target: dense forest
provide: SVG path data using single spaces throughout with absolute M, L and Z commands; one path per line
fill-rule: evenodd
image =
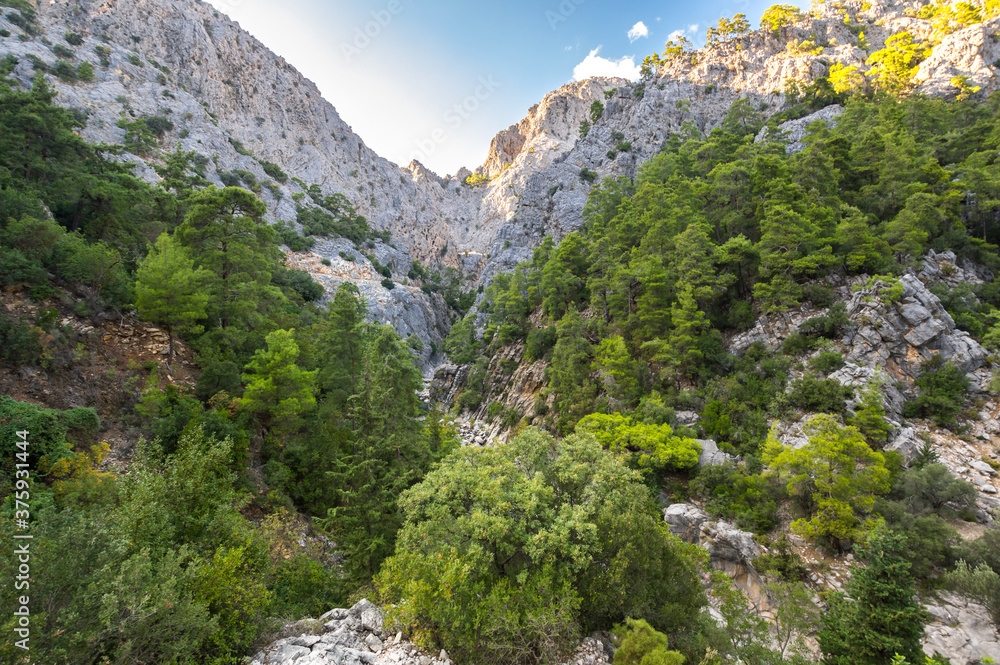
M 831 278 L 849 278 L 888 303 L 901 296 L 899 277 L 929 250 L 950 251 L 990 271 L 1000 270 L 999 96 L 945 101 L 845 85 L 841 75 L 789 92 L 786 108 L 768 122 L 747 98 L 735 103 L 721 126 L 704 135 L 689 124 L 632 178 L 608 178 L 592 187 L 581 230 L 541 243 L 531 260 L 490 283 L 477 307 L 454 325 L 445 350 L 471 371 L 451 415 L 418 400 L 424 382 L 413 353 L 420 341 L 372 321 L 357 288 L 346 282 L 324 305 L 322 286 L 285 264 L 280 246 L 306 250 L 321 236 L 388 241 L 346 202 L 305 184 L 295 222 L 267 225 L 258 182 L 238 173 L 222 174 L 223 189 L 208 182 L 209 157 L 163 146 L 152 119 L 125 120 L 127 146 L 93 145 L 78 136 L 86 117 L 59 106 L 42 71 L 28 90 L 0 76 L 0 284 L 6 297 L 32 302 L 32 318 L 0 308 L 0 371 L 43 372 L 77 381 L 91 340 L 62 322 L 69 314 L 95 323 L 137 317 L 168 334 L 165 358 L 113 369 L 134 389 L 101 416 L 95 408 L 54 409 L 0 395 L 0 535 L 9 542 L 27 530 L 33 536 L 30 585 L 16 588 L 17 559 L 0 558 L 4 608 L 30 592 L 33 663 L 237 664 L 284 624 L 368 597 L 384 608 L 388 625 L 427 649 L 446 649 L 458 663 L 558 663 L 590 632 L 615 630 L 616 663 L 802 663 L 811 656 L 803 636 L 814 635 L 825 662 L 837 665 L 924 664 L 919 640 L 927 618 L 916 592 L 957 587 L 1000 615 L 1000 531 L 963 543 L 952 522 L 973 517 L 976 490 L 939 463 L 929 442 L 910 466 L 885 446 L 891 428 L 877 386 L 856 394 L 828 376 L 845 363 L 833 345 L 849 322 L 843 303 L 835 301 Z M 755 561 L 779 607 L 771 623 L 759 617 L 727 575 L 710 567 L 706 551 L 671 535 L 661 513 L 661 499 L 696 499 L 772 547 Z M 499 413 L 514 434 L 504 446 L 462 446 L 452 415 L 482 406 L 491 357 L 519 345 L 527 361 L 546 363 L 546 384 L 530 413 Z M 953 364 L 931 361 L 924 367 L 904 414 L 957 431 L 964 426 L 968 380 Z M 993 352 L 1000 346 L 1000 291 L 991 283 L 934 289 L 957 324 Z M 825 595 L 822 615 L 804 585 L 808 570 L 781 530 L 785 525 L 817 548 L 858 558 L 846 590 Z M 725 340 L 761 321 L 777 321 L 805 303 L 821 311 L 774 350 L 757 343 L 738 356 L 727 352 Z M 443 296 L 458 316 L 474 303 L 458 274 L 413 264 L 409 277 Z M 837 102 L 845 108 L 835 124 L 812 124 L 799 152 L 789 154 L 777 124 Z M 109 466 L 108 412 L 138 441 L 125 466 Z M 783 446 L 771 423 L 810 413 L 802 448 Z M 715 440 L 735 461 L 698 469 L 699 438 Z M 135 176 L 128 153 L 158 152 L 156 185 Z M 191 386 L 175 380 L 183 351 L 199 370 Z M 3 662 L 21 662 L 22 650 L 5 640 Z M 679 410 L 700 414 L 694 427 L 678 423 Z M 19 617 L 7 612 L 0 622 L 14 636 Z M 1 76 L 17 63 L 0 59 Z

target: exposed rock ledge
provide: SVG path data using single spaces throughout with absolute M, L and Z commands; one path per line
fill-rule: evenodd
M 437 656 L 431 656 L 408 641 L 399 633 L 391 637 L 385 633 L 383 611 L 364 598 L 349 609 L 333 609 L 317 619 L 307 619 L 286 625 L 280 633 L 291 636 L 274 641 L 255 655 L 249 665 L 451 665 L 451 660 L 444 649 Z M 588 637 L 581 642 L 579 647 L 564 665 L 609 665 L 611 661 L 611 649 L 596 637 Z

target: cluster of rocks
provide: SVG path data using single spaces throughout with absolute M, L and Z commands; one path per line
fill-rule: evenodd
M 952 362 L 966 373 L 979 369 L 985 364 L 985 351 L 967 332 L 958 329 L 938 297 L 931 293 L 919 278 L 911 273 L 899 278 L 904 292 L 898 302 L 890 302 L 881 292 L 888 286 L 877 283 L 855 292 L 847 303 L 847 312 L 853 324 L 843 339 L 848 359 L 860 365 L 884 367 L 896 378 L 911 380 L 919 376 L 923 362 L 935 356 Z
M 458 423 L 458 432 L 462 441 L 463 445 L 473 445 L 482 446 L 489 445 L 492 441 L 492 437 L 488 428 L 481 422 L 474 420 L 460 420 Z
M 273 641 L 254 655 L 249 665 L 452 665 L 446 650 L 442 650 L 435 656 L 428 654 L 397 633 L 390 637 L 385 631 L 383 612 L 367 600 L 362 600 L 349 609 L 332 609 L 317 620 L 307 619 L 286 625 L 280 633 L 288 636 Z M 583 640 L 573 654 L 563 665 L 610 665 L 615 650 L 610 644 L 595 635 Z

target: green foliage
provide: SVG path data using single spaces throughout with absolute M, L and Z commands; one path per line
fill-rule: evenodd
M 820 374 L 827 375 L 841 369 L 845 363 L 841 354 L 831 351 L 824 350 L 820 352 L 818 356 L 810 360 L 809 364 L 811 368 Z
M 474 173 L 465 179 L 465 184 L 471 187 L 477 187 L 484 186 L 489 183 L 490 179 L 486 174 Z
M 792 529 L 808 538 L 825 539 L 830 545 L 839 545 L 839 540 L 855 540 L 872 526 L 868 515 L 874 507 L 876 496 L 889 491 L 889 475 L 883 454 L 872 451 L 856 427 L 841 427 L 831 415 L 820 415 L 811 419 L 803 429 L 810 442 L 795 450 L 782 446 L 774 433 L 769 438 L 763 456 L 764 462 L 785 482 L 789 493 L 802 499 L 812 516 L 794 521 Z
M 874 449 L 879 449 L 886 443 L 891 427 L 885 417 L 885 411 L 878 383 L 871 383 L 862 391 L 860 399 L 857 404 L 855 414 L 849 423 L 859 429 L 868 444 Z
M 182 334 L 186 332 L 198 333 L 202 328 L 194 324 L 205 317 L 208 295 L 202 290 L 210 275 L 205 269 L 195 269 L 194 263 L 185 250 L 166 234 L 161 234 L 154 248 L 140 266 L 136 278 L 136 307 L 142 317 L 147 320 L 164 326 L 168 334 L 168 364 L 173 362 L 173 335 L 175 331 Z
M 685 659 L 683 655 L 676 651 L 669 651 L 668 646 L 668 639 L 666 635 L 654 629 L 644 620 L 627 618 L 624 626 L 616 626 L 615 635 L 618 645 L 613 659 L 614 665 L 682 665 Z
M 39 469 L 44 472 L 61 459 L 69 456 L 71 447 L 93 441 L 101 424 L 95 411 L 89 408 L 80 408 L 63 411 L 44 408 L 33 404 L 16 401 L 7 396 L 0 396 L 0 450 L 3 454 L 0 477 L 1 486 L 6 494 L 14 483 L 16 463 L 29 463 L 31 469 Z M 16 431 L 27 431 L 30 444 L 23 450 L 16 445 L 21 439 L 16 435 Z M 15 455 L 19 452 L 27 453 L 20 458 Z
M 802 19 L 802 15 L 798 8 L 792 5 L 771 5 L 764 13 L 760 21 L 760 26 L 762 30 L 774 33 L 778 33 L 782 29 L 797 22 Z
M 824 379 L 808 374 L 802 378 L 792 382 L 788 395 L 789 401 L 795 406 L 807 412 L 817 412 L 843 414 L 846 408 L 845 400 L 851 398 L 854 393 L 853 388 L 844 385 L 835 379 Z
M 908 31 L 892 35 L 885 40 L 885 48 L 871 54 L 865 63 L 871 68 L 867 75 L 873 79 L 876 91 L 884 91 L 894 93 L 907 91 L 913 84 L 913 80 L 920 63 L 929 55 L 930 49 L 926 44 L 914 43 L 914 38 Z
M 288 179 L 287 174 L 276 164 L 266 161 L 260 161 L 261 166 L 266 174 L 270 177 L 282 184 L 286 183 Z
M 777 488 L 764 477 L 757 475 L 748 475 L 729 462 L 722 464 L 708 466 L 699 470 L 698 475 L 693 484 L 693 488 L 704 498 L 709 509 L 724 518 L 733 520 L 742 528 L 761 534 L 769 532 L 777 523 Z
M 316 373 L 304 371 L 296 364 L 299 356 L 299 348 L 294 339 L 294 331 L 279 330 L 266 335 L 266 350 L 259 350 L 247 365 L 243 377 L 246 387 L 240 407 L 259 416 L 276 430 L 293 431 L 298 426 L 301 416 L 315 406 Z
M 841 301 L 832 306 L 826 314 L 808 319 L 801 324 L 799 329 L 802 334 L 815 335 L 829 339 L 834 339 L 839 336 L 843 328 L 850 323 L 846 310 L 846 305 Z
M 537 616 L 555 617 L 560 629 L 552 632 L 560 651 L 569 646 L 571 634 L 630 616 L 642 618 L 658 630 L 669 632 L 687 624 L 702 602 L 693 568 L 679 555 L 677 542 L 665 534 L 650 496 L 637 477 L 589 436 L 572 435 L 558 441 L 536 430 L 528 430 L 503 446 L 460 449 L 401 498 L 406 519 L 394 556 L 386 562 L 378 579 L 380 590 L 390 602 L 389 624 L 407 629 L 424 645 L 442 645 L 455 657 L 474 662 L 540 662 L 549 655 L 531 627 L 538 625 Z M 505 632 L 503 642 L 527 634 L 527 644 L 500 644 L 488 635 L 501 602 L 516 634 Z M 512 647 L 520 647 L 522 658 L 511 659 Z M 527 592 L 514 594 L 506 590 L 514 585 Z
M 604 105 L 599 100 L 595 100 L 591 105 L 590 110 L 590 119 L 593 124 L 595 124 L 599 121 L 603 114 L 605 109 Z
M 936 424 L 943 427 L 955 427 L 957 423 L 956 417 L 961 410 L 965 394 L 970 384 L 968 379 L 962 371 L 951 362 L 942 362 L 940 356 L 935 356 L 923 364 L 921 374 L 914 383 L 920 390 L 918 396 L 904 405 L 904 415 L 908 417 L 925 417 L 933 419 Z
M 880 522 L 868 535 L 866 544 L 860 551 L 860 557 L 868 565 L 854 568 L 847 584 L 848 597 L 841 593 L 832 594 L 829 610 L 823 615 L 818 641 L 826 662 L 835 665 L 875 665 L 890 662 L 895 654 L 900 654 L 912 662 L 922 662 L 921 640 L 926 613 L 917 600 L 909 563 L 905 559 L 905 540 Z
M 595 413 L 585 417 L 576 426 L 576 432 L 592 435 L 602 446 L 619 455 L 629 453 L 639 467 L 678 470 L 690 469 L 697 464 L 701 447 L 696 440 L 685 437 L 675 436 L 670 426 L 635 422 L 630 418 L 617 413 L 611 415 Z

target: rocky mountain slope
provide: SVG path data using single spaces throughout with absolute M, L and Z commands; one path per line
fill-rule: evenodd
M 789 80 L 807 84 L 838 62 L 859 65 L 892 34 L 907 29 L 919 39 L 930 34 L 931 22 L 910 17 L 921 3 L 853 2 L 822 4 L 801 21 L 776 35 L 761 31 L 699 50 L 696 62 L 684 57 L 664 66 L 642 82 L 595 78 L 561 87 L 530 108 L 525 119 L 494 137 L 486 162 L 475 170 L 490 179 L 480 188 L 464 184 L 468 171 L 442 178 L 415 162 L 404 169 L 376 155 L 344 122 L 312 82 L 221 13 L 200 0 L 137 1 L 107 0 L 59 0 L 38 6 L 40 36 L 21 41 L 18 26 L 0 17 L 11 36 L 0 40 L 0 51 L 21 59 L 13 75 L 27 85 L 33 75 L 33 58 L 54 66 L 53 45 L 68 31 L 81 35 L 84 41 L 72 50 L 71 63 L 90 62 L 97 72 L 93 82 L 56 82 L 59 104 L 83 110 L 88 116 L 85 138 L 121 144 L 125 132 L 115 124 L 120 117 L 167 116 L 175 121 L 161 147 L 181 146 L 212 159 L 208 178 L 221 185 L 217 172 L 249 171 L 262 183 L 272 182 L 260 163 L 273 162 L 306 185 L 318 184 L 325 194 L 342 193 L 377 230 L 389 230 L 393 246 L 424 263 L 459 266 L 475 286 L 526 258 L 545 235 L 561 237 L 582 224 L 582 211 L 591 185 L 580 178 L 581 169 L 592 169 L 599 179 L 609 175 L 633 175 L 685 121 L 705 132 L 718 125 L 736 98 L 748 97 L 768 116 L 782 109 Z M 962 74 L 985 95 L 997 87 L 994 63 L 1000 55 L 996 19 L 946 36 L 920 67 L 918 92 L 953 95 L 952 77 Z M 293 220 L 301 185 L 293 180 L 262 190 L 272 220 Z M 425 342 L 440 341 L 443 311 L 412 288 L 410 298 L 436 314 L 418 321 L 396 309 L 386 318 L 405 319 Z M 605 106 L 602 115 L 583 139 L 578 132 L 596 100 Z M 364 285 L 369 298 L 387 302 L 394 299 L 371 283 Z M 366 283 L 363 268 L 345 275 L 351 281 Z M 158 178 L 149 167 L 142 169 L 147 180 Z M 95 53 L 95 47 L 109 49 L 106 58 Z M 799 47 L 811 40 L 812 51 Z

